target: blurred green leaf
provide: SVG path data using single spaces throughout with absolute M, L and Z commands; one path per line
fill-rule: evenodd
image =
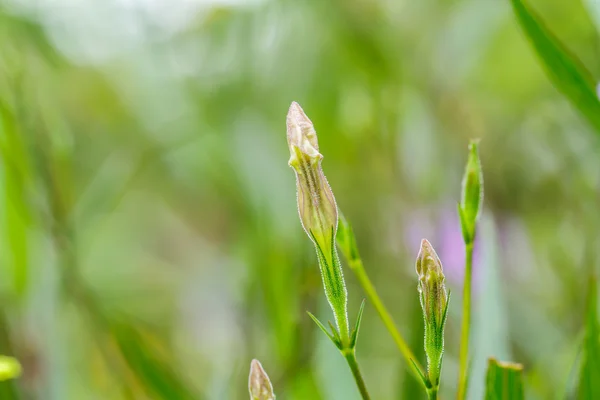
M 519 364 L 501 362 L 491 357 L 488 361 L 488 368 L 486 382 L 486 391 L 485 400 L 517 400 L 524 399 L 524 392 L 522 376 L 523 367 Z
M 0 309 L 0 351 L 4 354 L 14 354 L 13 346 L 12 346 L 10 334 L 8 330 L 8 322 L 4 310 Z M 0 399 L 5 400 L 17 400 L 21 399 L 21 393 L 15 380 L 9 380 L 3 381 L 0 378 Z
M 13 267 L 14 287 L 17 293 L 21 294 L 26 290 L 28 271 L 28 241 L 27 232 L 30 215 L 25 190 L 25 186 L 28 179 L 27 157 L 22 135 L 18 131 L 16 123 L 12 114 L 4 104 L 0 104 L 0 152 L 4 174 L 3 180 L 4 186 L 3 195 L 4 193 L 5 216 L 4 227 L 8 245 L 7 251 L 11 256 L 11 260 Z
M 7 356 L 0 356 L 0 381 L 12 379 L 19 377 L 21 374 L 21 366 L 19 362 L 15 358 Z
M 596 83 L 592 75 L 575 55 L 571 53 L 545 25 L 539 16 L 534 13 L 522 0 L 511 0 L 512 6 L 519 24 L 536 52 L 549 78 L 558 90 L 564 95 L 589 123 L 600 135 L 600 103 L 596 91 Z
M 169 361 L 160 356 L 148 341 L 148 339 L 136 328 L 127 324 L 113 324 L 111 330 L 119 348 L 129 367 L 136 375 L 142 386 L 153 399 L 178 400 L 196 400 L 204 398 L 187 386 L 183 379 L 169 363 Z
M 590 281 L 587 310 L 586 323 L 586 335 L 583 352 L 583 362 L 580 376 L 579 389 L 579 399 L 596 399 L 600 398 L 600 387 L 598 384 L 600 381 L 600 346 L 599 339 L 600 329 L 598 324 L 597 307 L 597 281 L 594 276 Z

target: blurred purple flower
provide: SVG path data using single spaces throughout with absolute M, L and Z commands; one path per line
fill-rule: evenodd
M 405 239 L 410 250 L 417 254 L 422 238 L 428 239 L 436 249 L 442 263 L 446 277 L 455 286 L 461 286 L 464 278 L 465 251 L 459 218 L 455 207 L 444 207 L 433 210 L 424 209 L 414 212 L 408 219 L 405 232 Z M 480 241 L 476 238 L 474 246 L 473 263 L 473 286 L 476 291 L 480 281 L 482 257 L 480 247 Z

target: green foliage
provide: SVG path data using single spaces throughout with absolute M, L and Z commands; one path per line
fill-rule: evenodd
M 596 90 L 596 82 L 590 73 L 576 56 L 570 52 L 567 48 L 544 23 L 542 19 L 521 0 L 511 0 L 514 12 L 518 22 L 534 49 L 542 64 L 549 78 L 555 86 L 573 105 L 596 131 L 600 135 L 600 102 Z
M 485 400 L 523 400 L 524 396 L 523 377 L 522 378 L 523 367 L 519 364 L 510 363 L 498 361 L 491 357 L 488 361 L 488 367 L 486 381 L 486 389 Z
M 111 327 L 111 332 L 121 353 L 128 367 L 133 371 L 143 390 L 152 398 L 167 400 L 175 399 L 182 400 L 200 400 L 204 398 L 190 388 L 176 371 L 176 367 L 172 366 L 164 354 L 160 354 L 144 334 L 135 327 L 124 323 L 113 323 Z
M 598 320 L 598 305 L 597 277 L 590 277 L 585 322 L 585 339 L 583 349 L 583 360 L 580 374 L 578 398 L 589 400 L 600 398 L 600 387 L 598 383 L 600 382 L 600 328 Z
M 16 293 L 22 295 L 26 289 L 28 276 L 29 249 L 28 240 L 28 229 L 32 218 L 28 206 L 28 185 L 30 181 L 29 158 L 26 151 L 25 135 L 18 130 L 18 125 L 13 114 L 7 105 L 3 104 L 0 99 L 0 161 L 4 175 L 3 179 L 4 187 L 0 192 L 4 195 L 3 203 L 5 207 L 2 230 L 7 238 L 7 251 L 11 256 L 11 264 L 13 272 L 13 280 Z

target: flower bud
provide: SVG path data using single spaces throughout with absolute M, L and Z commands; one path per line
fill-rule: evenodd
M 429 242 L 423 238 L 416 262 L 416 271 L 419 278 L 418 288 L 425 326 L 425 343 L 424 345 L 428 363 L 428 377 L 433 387 L 437 387 L 439 383 L 439 378 L 443 353 L 444 341 L 444 330 L 449 299 L 449 295 L 446 290 L 444 276 L 441 262 L 435 251 Z
M 268 376 L 262 367 L 261 363 L 254 358 L 251 363 L 249 378 L 249 386 L 250 400 L 274 400 L 275 398 L 272 385 Z
M 321 162 L 323 157 L 319 150 L 316 132 L 312 123 L 298 103 L 292 102 L 287 117 L 287 136 L 290 153 L 289 164 L 296 172 L 298 209 L 303 228 L 312 240 L 322 248 L 326 248 L 333 243 L 333 237 L 337 229 L 338 214 L 334 195 L 322 171 Z
M 466 243 L 470 243 L 474 240 L 475 232 L 475 226 L 480 213 L 483 200 L 483 178 L 481 165 L 478 153 L 478 140 L 472 140 L 469 145 L 469 153 L 465 172 L 462 183 L 462 188 L 461 201 L 459 206 L 459 210 L 464 239 Z
M 326 296 L 332 309 L 341 336 L 345 341 L 349 340 L 349 332 L 347 312 L 347 294 L 340 262 L 335 245 L 338 219 L 338 211 L 333 193 L 322 171 L 321 162 L 323 157 L 319 151 L 316 132 L 312 123 L 298 103 L 292 102 L 287 117 L 287 136 L 290 153 L 289 165 L 294 169 L 296 176 L 298 209 L 302 226 L 315 245 Z

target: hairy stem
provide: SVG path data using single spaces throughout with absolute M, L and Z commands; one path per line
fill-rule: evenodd
M 468 363 L 468 352 L 471 316 L 471 293 L 472 271 L 473 241 L 466 244 L 466 252 L 465 273 L 463 291 L 463 317 L 461 325 L 460 355 L 459 368 L 459 375 L 457 399 L 461 400 L 465 398 L 467 389 Z

